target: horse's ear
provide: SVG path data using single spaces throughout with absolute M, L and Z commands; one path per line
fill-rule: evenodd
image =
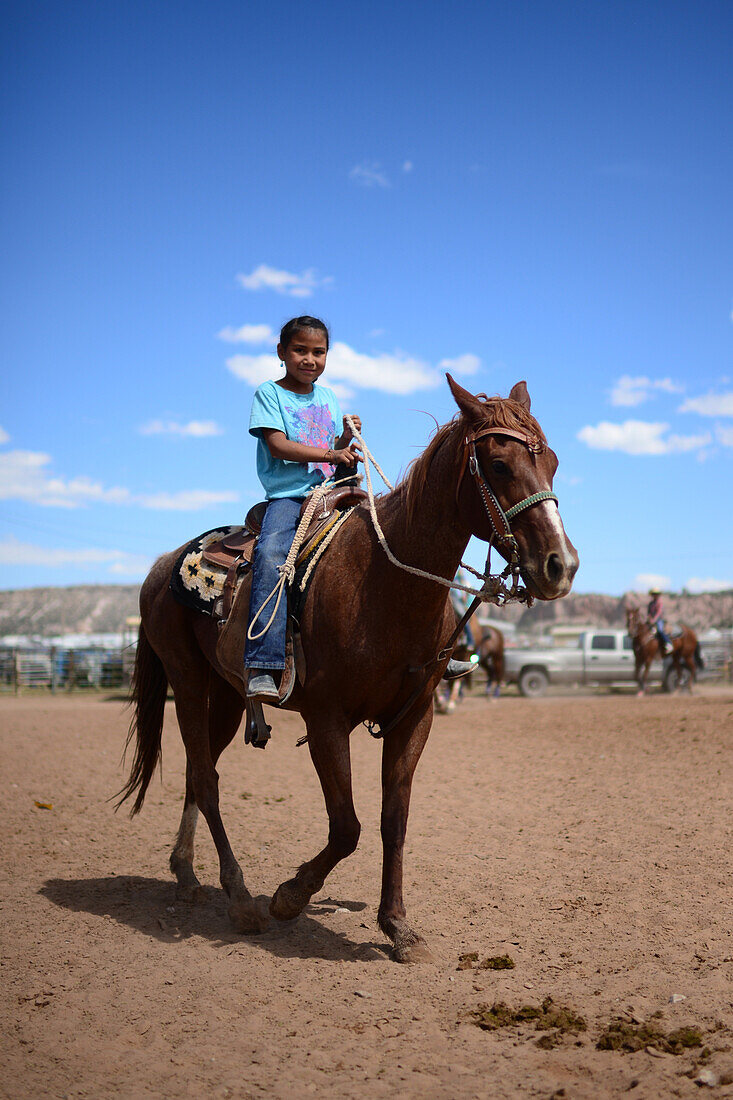
M 486 410 L 478 398 L 465 389 L 456 382 L 449 373 L 445 374 L 453 396 L 460 410 L 472 421 L 482 421 L 486 419 Z
M 521 381 L 514 385 L 508 397 L 524 407 L 527 412 L 530 412 L 531 402 L 525 381 Z

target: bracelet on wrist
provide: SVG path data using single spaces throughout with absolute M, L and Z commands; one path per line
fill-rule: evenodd
M 325 451 L 324 458 L 324 462 L 330 464 L 334 464 L 335 454 L 334 450 L 329 448 Z

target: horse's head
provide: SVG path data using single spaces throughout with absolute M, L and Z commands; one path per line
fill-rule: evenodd
M 554 600 L 569 593 L 579 563 L 577 552 L 565 533 L 551 485 L 558 463 L 555 454 L 548 446 L 541 428 L 530 412 L 530 398 L 524 381 L 514 386 L 508 399 L 475 397 L 448 376 L 449 385 L 462 415 L 460 426 L 463 434 L 461 468 L 457 497 L 460 513 L 473 534 L 487 541 L 492 540 L 498 551 L 509 561 L 512 535 L 516 542 L 521 576 L 530 594 L 542 600 Z
M 637 632 L 641 622 L 641 617 L 638 607 L 631 604 L 626 604 L 626 616 L 627 632 L 632 638 Z

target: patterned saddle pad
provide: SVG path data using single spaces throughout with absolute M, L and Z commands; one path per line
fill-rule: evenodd
M 186 546 L 175 564 L 170 581 L 170 590 L 179 602 L 198 611 L 211 615 L 220 614 L 222 594 L 228 571 L 224 566 L 218 566 L 203 560 L 203 552 L 214 543 L 235 533 L 241 532 L 244 528 L 240 525 L 215 528 L 197 537 Z M 235 594 L 241 583 L 243 574 L 238 578 Z

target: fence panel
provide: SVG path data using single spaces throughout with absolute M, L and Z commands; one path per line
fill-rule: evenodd
M 0 692 L 17 692 L 21 690 L 46 689 L 52 692 L 80 690 L 101 690 L 121 688 L 128 686 L 134 657 L 134 648 L 110 649 L 30 648 L 0 647 Z

